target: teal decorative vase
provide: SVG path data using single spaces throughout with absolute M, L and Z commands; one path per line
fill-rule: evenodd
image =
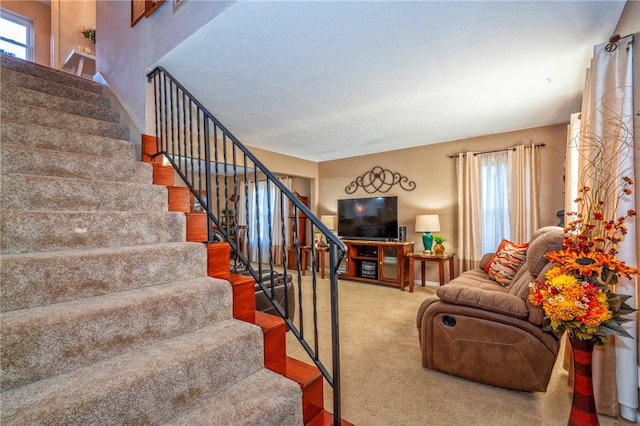
M 422 237 L 423 241 L 424 249 L 424 251 L 429 252 L 431 251 L 433 240 L 433 236 L 431 232 L 425 232 Z

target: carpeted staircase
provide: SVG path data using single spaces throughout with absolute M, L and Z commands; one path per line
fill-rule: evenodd
M 235 319 L 230 281 L 208 277 L 207 245 L 186 241 L 186 214 L 168 211 L 167 188 L 152 184 L 152 165 L 137 161 L 135 148 L 99 84 L 61 72 L 1 55 L 1 115 L 0 250 L 1 366 L 0 423 L 4 425 L 50 424 L 123 424 L 290 425 L 303 423 L 301 385 L 265 368 L 263 330 L 255 325 Z

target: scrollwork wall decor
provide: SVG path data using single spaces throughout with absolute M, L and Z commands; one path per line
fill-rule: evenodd
M 372 170 L 366 172 L 359 176 L 344 189 L 347 194 L 354 194 L 360 186 L 366 192 L 372 194 L 377 192 L 386 193 L 394 186 L 399 184 L 401 188 L 407 191 L 411 191 L 415 189 L 416 185 L 414 181 L 410 181 L 406 176 L 402 176 L 400 173 L 391 171 L 376 165 Z

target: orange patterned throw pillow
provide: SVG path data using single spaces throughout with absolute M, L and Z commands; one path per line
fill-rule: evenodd
M 494 255 L 485 267 L 485 271 L 489 277 L 501 285 L 506 287 L 510 284 L 526 258 L 528 243 L 517 245 L 505 239 L 503 239 Z

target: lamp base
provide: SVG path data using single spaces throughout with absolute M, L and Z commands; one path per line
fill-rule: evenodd
M 433 235 L 429 232 L 427 230 L 422 236 L 424 248 L 424 252 L 430 253 L 432 248 L 433 239 Z

